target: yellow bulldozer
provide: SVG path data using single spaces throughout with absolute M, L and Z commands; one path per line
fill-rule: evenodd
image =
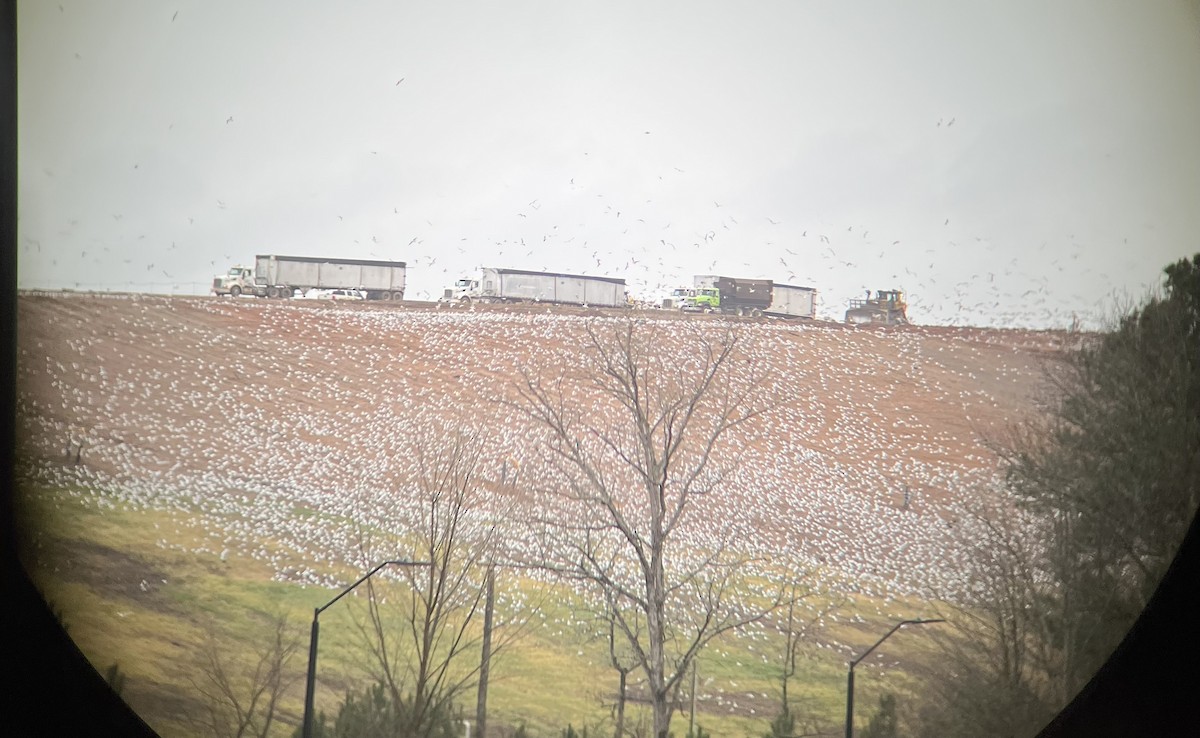
M 902 291 L 894 290 L 877 290 L 873 298 L 869 289 L 865 299 L 852 299 L 845 315 L 845 323 L 858 325 L 865 324 L 905 325 L 909 323 L 906 312 L 907 305 Z

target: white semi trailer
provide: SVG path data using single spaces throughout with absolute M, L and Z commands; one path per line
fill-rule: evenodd
M 272 298 L 293 296 L 294 290 L 325 289 L 355 289 L 363 291 L 368 299 L 403 300 L 407 267 L 404 262 L 267 255 L 257 255 L 254 269 L 244 266 L 233 266 L 226 275 L 215 276 L 211 290 L 214 294 L 239 296 L 244 294 Z
M 442 302 L 465 304 L 473 302 L 489 303 L 510 302 L 536 302 L 603 307 L 619 307 L 627 304 L 625 279 L 595 276 L 562 274 L 511 269 L 483 268 L 479 279 L 464 278 L 456 281 L 453 287 L 444 291 Z

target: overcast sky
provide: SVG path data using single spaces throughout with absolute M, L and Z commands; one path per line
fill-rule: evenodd
M 408 298 L 429 298 L 482 265 L 625 277 L 634 293 L 651 296 L 704 274 L 767 278 L 818 289 L 822 313 L 836 317 L 865 289 L 906 288 L 914 322 L 1053 327 L 1104 313 L 1120 293 L 1139 299 L 1169 262 L 1200 250 L 1200 13 L 1194 0 L 966 3 L 735 2 L 182 2 L 50 0 L 19 5 L 19 286 L 205 292 L 213 276 L 260 253 L 385 259 L 408 262 Z

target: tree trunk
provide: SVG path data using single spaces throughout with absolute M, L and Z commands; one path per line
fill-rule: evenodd
M 483 630 L 481 663 L 479 675 L 476 715 L 477 730 L 476 735 L 480 738 L 484 738 L 486 731 L 487 712 L 486 707 L 491 651 L 491 639 L 493 622 L 494 602 L 494 568 L 489 567 L 486 586 L 486 597 Z
M 647 675 L 652 698 L 653 728 L 655 738 L 667 738 L 672 709 L 669 698 L 665 674 L 665 588 L 664 565 L 664 536 L 662 530 L 665 511 L 661 498 L 651 490 L 651 498 L 652 522 L 650 560 L 650 571 L 646 573 L 648 588 L 648 598 L 647 629 L 649 641 L 649 667 Z
M 619 688 L 617 708 L 616 725 L 614 738 L 621 738 L 624 734 L 624 715 L 626 698 L 627 671 L 619 671 Z

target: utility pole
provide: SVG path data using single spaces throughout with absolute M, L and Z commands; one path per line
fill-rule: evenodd
M 489 565 L 486 583 L 486 596 L 484 618 L 481 661 L 478 686 L 476 718 L 478 738 L 485 738 L 487 717 L 486 706 L 491 650 L 491 643 L 493 624 L 495 572 L 494 565 Z
M 694 738 L 695 734 L 694 730 L 695 718 L 695 704 L 696 696 L 697 674 L 696 662 L 693 658 L 692 665 L 692 679 L 690 695 L 689 730 L 688 734 L 689 738 Z

